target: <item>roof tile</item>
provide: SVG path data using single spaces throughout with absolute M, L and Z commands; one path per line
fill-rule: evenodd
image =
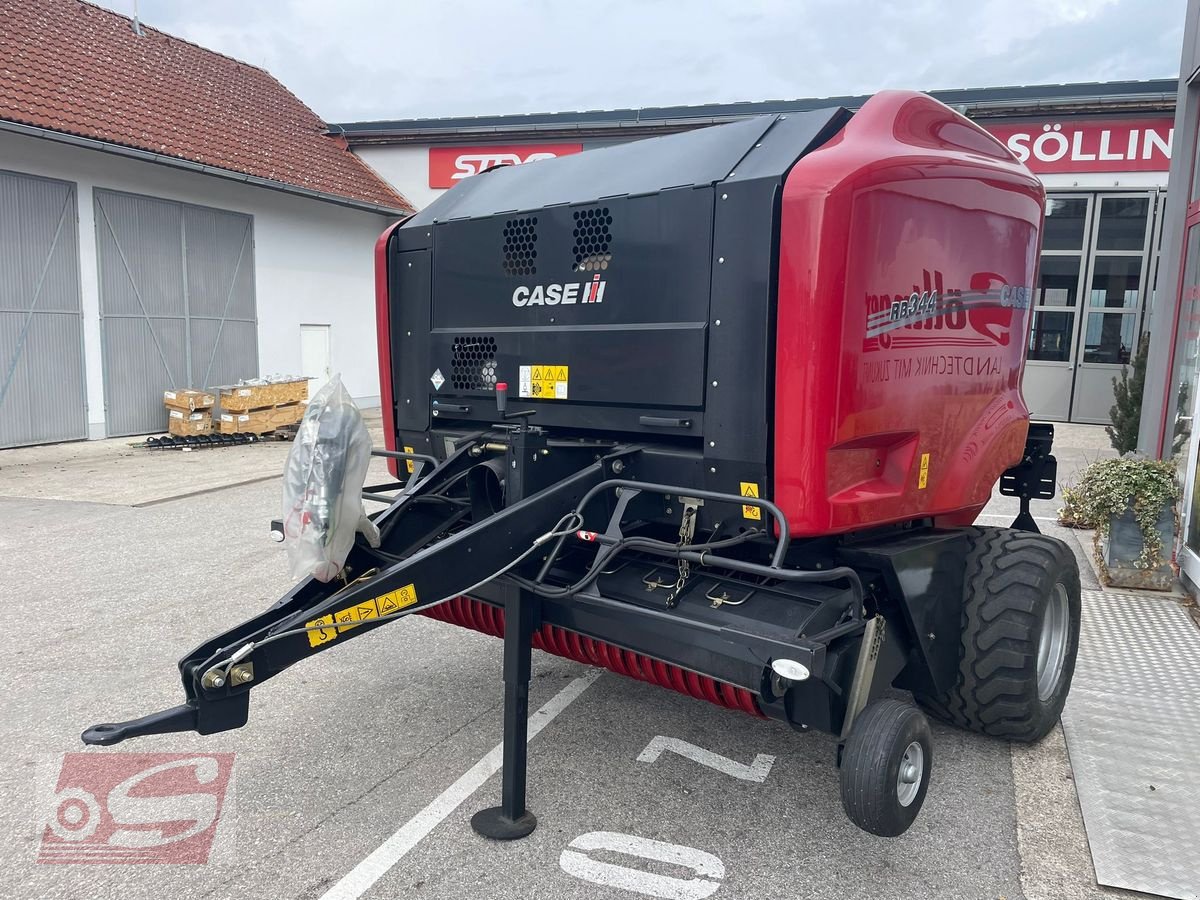
M 392 209 L 409 211 L 412 205 L 345 147 L 345 142 L 326 134 L 326 124 L 268 72 L 143 25 L 141 36 L 134 33 L 131 19 L 79 0 L 0 0 L 0 119 L 106 141 Z

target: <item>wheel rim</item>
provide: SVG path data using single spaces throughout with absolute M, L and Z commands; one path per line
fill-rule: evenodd
M 1036 676 L 1039 700 L 1046 702 L 1057 692 L 1066 656 L 1069 630 L 1069 603 L 1065 586 L 1058 582 L 1049 600 L 1043 619 L 1038 641 Z
M 913 741 L 908 745 L 901 759 L 897 779 L 897 797 L 901 807 L 907 807 L 916 799 L 923 781 L 925 764 L 925 755 L 922 747 L 919 742 Z

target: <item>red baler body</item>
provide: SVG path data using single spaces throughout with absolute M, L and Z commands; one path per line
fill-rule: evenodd
M 1020 388 L 1044 199 L 1042 185 L 997 142 L 942 105 L 916 93 L 887 92 L 872 98 L 829 143 L 802 158 L 790 171 L 783 194 L 778 280 L 773 497 L 797 534 L 817 536 L 928 516 L 943 516 L 946 524 L 969 524 L 987 501 L 999 474 L 1021 458 L 1029 417 Z M 937 290 L 940 313 L 892 320 L 892 307 Z

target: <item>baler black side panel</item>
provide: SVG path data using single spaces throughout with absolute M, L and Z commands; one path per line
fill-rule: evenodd
M 426 440 L 413 437 L 429 428 L 458 433 L 496 422 L 494 384 L 506 381 L 511 405 L 537 411 L 533 424 L 552 429 L 560 436 L 617 437 L 700 454 L 704 487 L 721 492 L 771 495 L 774 347 L 780 192 L 792 164 L 840 130 L 849 114 L 836 108 L 782 117 L 770 116 L 489 172 L 466 180 L 398 229 L 400 252 L 432 247 L 429 287 L 417 279 L 397 285 L 399 304 L 420 303 L 420 313 L 407 310 L 393 323 L 398 421 L 411 447 Z M 710 503 L 701 512 L 702 524 L 758 525 L 741 510 Z M 530 367 L 570 373 L 565 386 L 530 388 Z
M 431 250 L 412 250 L 390 253 L 390 334 L 393 375 L 393 395 L 396 406 L 396 423 L 398 430 L 425 431 L 430 425 L 429 408 L 427 398 L 430 350 L 428 335 L 430 329 L 431 291 Z
M 774 356 L 772 318 L 774 289 L 773 264 L 774 199 L 780 184 L 775 180 L 765 179 L 717 188 L 713 251 L 713 280 L 707 365 L 705 454 L 707 463 L 705 489 L 735 491 L 743 481 L 758 484 L 761 496 L 768 497 L 768 422 L 773 399 L 771 384 Z
M 536 425 L 554 420 L 584 428 L 561 409 L 587 406 L 576 414 L 592 428 L 656 433 L 638 421 L 643 414 L 698 422 L 704 401 L 706 321 L 709 313 L 712 188 L 683 188 L 640 197 L 614 197 L 586 204 L 442 223 L 434 225 L 434 284 L 428 366 L 417 390 L 430 402 L 458 411 L 441 410 L 437 418 L 476 421 L 494 419 L 493 384 L 506 381 L 513 400 L 539 410 Z M 521 366 L 555 368 L 568 376 L 566 397 L 522 396 Z M 547 291 L 564 285 L 583 286 L 567 303 Z M 599 302 L 584 302 L 586 290 L 595 282 L 604 288 Z M 699 435 L 698 427 L 679 426 L 668 433 Z M 438 388 L 430 380 L 436 369 L 446 381 Z M 613 407 L 615 417 L 604 416 L 600 407 Z
M 774 412 L 775 320 L 779 242 L 779 210 L 783 179 L 797 160 L 840 130 L 850 115 L 846 110 L 830 109 L 779 117 L 715 191 L 711 303 L 705 410 L 705 488 L 730 491 L 749 481 L 758 485 L 762 496 L 771 497 L 772 439 L 770 424 Z
M 876 570 L 883 577 L 889 602 L 898 606 L 911 640 L 908 663 L 896 685 L 907 689 L 936 694 L 954 683 L 959 663 L 964 581 L 963 561 L 966 553 L 966 536 L 960 529 L 942 532 L 935 531 L 853 542 L 839 551 L 839 561 L 863 571 Z

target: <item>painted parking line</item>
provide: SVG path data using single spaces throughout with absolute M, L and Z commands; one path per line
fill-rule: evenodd
M 321 900 L 356 900 L 502 767 L 503 745 L 501 742 L 449 787 L 344 876 L 322 896 Z M 531 740 L 604 673 L 598 668 L 574 680 L 529 717 L 527 742 Z

